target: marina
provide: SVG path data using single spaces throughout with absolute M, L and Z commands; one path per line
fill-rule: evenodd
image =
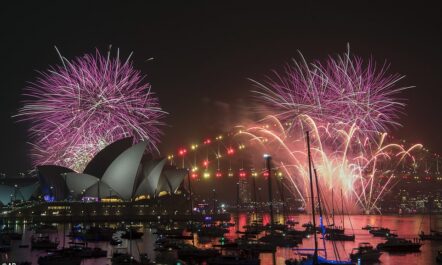
M 350 215 L 350 219 L 355 228 L 355 241 L 343 241 L 336 244 L 336 253 L 333 249 L 333 241 L 324 240 L 328 258 L 350 259 L 350 254 L 354 248 L 358 248 L 361 243 L 368 243 L 375 248 L 379 244 L 384 243 L 386 239 L 374 236 L 362 228 L 366 225 L 388 227 L 402 238 L 410 240 L 417 239 L 420 230 L 428 228 L 428 223 L 422 222 L 423 216 L 401 216 L 399 220 L 396 215 L 373 215 L 369 216 L 363 215 Z M 88 242 L 87 247 L 92 248 L 99 247 L 107 252 L 106 257 L 84 259 L 81 264 L 92 265 L 112 264 L 110 258 L 112 254 L 123 249 L 128 254 L 130 250 L 135 258 L 139 260 L 141 254 L 146 253 L 148 258 L 153 261 L 158 260 L 166 260 L 166 264 L 172 264 L 174 258 L 178 258 L 180 243 L 175 249 L 171 241 L 162 249 L 158 249 L 162 237 L 157 233 L 158 229 L 154 228 L 159 224 L 137 223 L 139 231 L 144 233 L 140 239 L 123 239 L 121 244 L 114 246 L 108 241 L 96 242 Z M 436 258 L 442 245 L 442 241 L 423 241 L 419 252 L 381 252 L 379 261 L 373 260 L 368 264 L 409 264 L 414 261 L 418 264 L 436 264 Z M 297 255 L 306 251 L 302 249 L 311 249 L 315 246 L 312 236 L 302 239 L 302 243 L 295 247 L 275 247 L 276 252 L 264 251 L 259 254 L 260 264 L 271 264 L 284 265 L 287 259 L 301 257 Z M 195 234 L 195 247 L 209 251 L 216 245 L 215 250 L 221 252 L 225 249 L 224 245 L 228 248 L 230 242 L 234 242 L 243 235 L 237 233 L 236 226 L 231 226 L 223 237 L 214 237 L 207 240 Z M 30 261 L 34 264 L 38 264 L 38 258 L 48 252 L 41 250 L 31 250 L 31 248 L 19 248 L 21 240 L 12 240 L 10 251 L 1 253 L 2 260 Z M 28 229 L 30 225 L 16 225 L 13 229 L 19 233 L 24 233 L 25 242 L 30 242 L 33 232 Z M 302 229 L 301 224 L 307 223 L 312 219 L 307 215 L 289 215 L 286 219 L 298 222 L 297 229 Z M 242 213 L 239 216 L 239 227 L 244 227 L 251 223 L 255 217 Z M 63 237 L 62 224 L 58 224 L 56 233 L 48 233 L 51 239 L 61 241 Z M 175 238 L 175 242 L 184 242 L 192 247 L 192 240 L 187 237 L 183 240 Z M 199 255 L 195 253 L 184 255 L 183 249 L 180 254 L 189 265 L 189 256 Z M 442 216 L 438 215 L 436 223 L 442 229 Z M 99 224 L 117 228 L 117 223 L 104 223 Z M 66 228 L 65 234 L 68 235 L 72 226 L 71 224 L 65 224 Z M 266 223 L 269 219 L 269 214 L 263 214 L 263 222 Z M 208 264 L 200 254 L 199 264 Z M 66 245 L 73 239 L 66 236 Z M 256 238 L 262 237 L 266 233 L 262 231 Z M 275 220 L 282 220 L 283 216 L 276 216 Z M 236 224 L 236 219 L 232 218 L 231 222 Z M 183 229 L 182 234 L 190 234 Z M 63 243 L 59 243 L 59 249 Z M 236 244 L 231 248 L 237 248 Z

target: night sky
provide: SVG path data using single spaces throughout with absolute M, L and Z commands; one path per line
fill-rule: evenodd
M 69 5 L 60 1 L 49 3 L 39 1 L 31 4 L 3 4 L 0 13 L 1 42 L 0 119 L 2 125 L 0 171 L 12 174 L 30 168 L 26 130 L 26 124 L 17 124 L 11 117 L 19 109 L 22 89 L 37 76 L 35 70 L 43 70 L 60 62 L 53 46 L 57 46 L 65 57 L 72 58 L 98 49 L 105 52 L 110 43 L 114 49 L 119 47 L 122 55 L 127 56 L 132 50 L 135 67 L 145 73 L 158 96 L 163 109 L 170 113 L 166 121 L 168 125 L 160 148 L 163 153 L 174 151 L 182 144 L 187 144 L 225 130 L 240 117 L 240 113 L 250 106 L 252 84 L 247 78 L 261 80 L 273 69 L 279 69 L 300 51 L 310 60 L 324 58 L 329 54 L 343 53 L 349 41 L 353 53 L 367 59 L 371 57 L 380 62 L 386 60 L 391 63 L 391 71 L 406 75 L 406 79 L 400 84 L 417 86 L 403 93 L 408 105 L 401 121 L 404 127 L 395 130 L 392 134 L 399 138 L 422 143 L 433 152 L 442 153 L 441 90 L 441 8 L 418 2 L 411 5 L 402 0 L 399 5 L 373 5 L 370 0 L 362 4 L 312 4 L 306 1 L 288 6 L 269 1 L 264 5 L 253 2 L 220 6 L 204 4 L 189 4 L 177 5 L 171 1 L 160 1 L 164 6 L 135 4 L 130 1 L 111 2 L 106 0 L 100 4 L 80 4 L 75 0 Z M 153 56 L 153 61 L 144 61 Z

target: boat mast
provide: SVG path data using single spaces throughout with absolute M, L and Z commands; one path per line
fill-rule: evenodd
M 240 192 L 239 181 L 239 177 L 238 175 L 238 180 L 236 184 L 237 184 L 236 195 L 236 230 L 239 231 L 239 215 L 240 199 Z M 238 236 L 240 235 L 238 234 L 237 234 Z
M 287 217 L 285 204 L 286 204 L 285 200 L 284 191 L 284 187 L 282 182 L 283 180 L 282 176 L 279 180 L 279 185 L 280 193 L 282 204 L 282 210 L 284 223 Z
M 269 198 L 270 216 L 270 224 L 271 232 L 273 232 L 274 221 L 273 206 L 272 184 L 271 179 L 271 156 L 266 154 L 264 156 L 266 162 L 266 166 L 268 175 L 268 192 Z
M 191 181 L 190 171 L 188 168 L 188 188 L 189 192 L 190 208 L 190 220 L 191 228 L 192 244 L 195 245 L 193 223 L 193 202 L 192 198 Z
M 66 248 L 65 247 L 66 232 L 65 228 L 66 228 L 65 226 L 66 222 L 63 222 L 63 242 L 62 249 Z M 64 177 L 64 180 L 67 188 L 67 174 L 65 173 L 63 173 Z
M 342 212 L 342 221 L 343 229 L 345 229 L 345 225 L 344 210 L 344 205 L 343 196 L 342 189 L 340 189 L 341 196 Z
M 334 207 L 334 190 L 332 187 L 332 194 L 331 192 L 332 202 L 332 222 L 334 228 L 335 226 L 335 222 Z
M 313 231 L 314 237 L 314 250 L 313 261 L 313 265 L 317 265 L 318 263 L 318 242 L 316 232 L 315 208 L 314 197 L 313 183 L 312 170 L 311 156 L 310 149 L 310 142 L 309 133 L 307 130 L 306 135 L 307 146 L 308 160 L 309 173 L 310 185 L 311 200 L 312 214 L 312 220 L 314 232 Z
M 324 226 L 323 223 L 323 215 L 321 201 L 319 186 L 319 185 L 316 168 L 314 166 L 313 161 L 311 161 L 315 178 L 317 194 L 318 204 L 319 212 L 319 216 L 321 233 L 323 237 L 323 244 L 325 253 L 325 257 L 327 257 L 326 247 L 325 242 L 325 235 L 326 231 Z
M 254 210 L 255 214 L 255 220 L 257 220 L 257 202 L 256 185 L 256 181 L 255 176 L 252 176 L 252 180 L 253 192 Z
M 432 197 L 430 197 L 429 200 L 428 204 L 429 206 L 429 233 L 431 236 L 432 228 L 431 226 L 432 222 Z

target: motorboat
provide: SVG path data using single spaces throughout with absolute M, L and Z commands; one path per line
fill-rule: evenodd
M 185 260 L 204 260 L 211 257 L 219 256 L 220 254 L 219 250 L 208 248 L 209 249 L 204 249 L 198 248 L 192 245 L 186 244 L 179 249 L 177 251 L 178 258 Z
M 287 234 L 273 232 L 260 238 L 259 241 L 262 242 L 271 244 L 275 246 L 282 247 L 294 247 L 301 243 L 302 242 L 302 238 L 296 237 L 289 235 L 285 235 Z
M 114 265 L 147 265 L 151 264 L 149 259 L 141 261 L 136 260 L 134 257 L 126 253 L 116 253 L 112 256 L 111 260 L 111 264 Z
M 121 238 L 126 239 L 131 239 L 129 240 L 136 239 L 140 239 L 144 234 L 143 232 L 139 232 L 139 231 L 133 228 L 128 228 L 130 229 L 126 229 L 124 233 L 122 233 Z
M 413 241 L 401 238 L 388 238 L 386 242 L 385 243 L 381 243 L 377 245 L 377 249 L 382 251 L 391 252 L 416 252 L 420 251 L 420 247 L 423 245 L 417 240 L 413 240 Z
M 303 258 L 299 260 L 295 259 L 289 259 L 285 261 L 285 265 L 314 265 L 314 259 L 313 255 L 308 255 L 307 257 L 303 257 Z M 319 265 L 355 265 L 355 263 L 351 261 L 330 260 L 320 256 L 317 256 L 317 260 Z
M 53 252 L 66 256 L 76 256 L 80 257 L 84 259 L 93 258 L 97 258 L 106 257 L 107 255 L 107 251 L 97 247 L 93 248 L 78 246 L 70 246 L 72 247 L 64 248 L 60 249 Z
M 395 237 L 398 235 L 391 233 L 390 229 L 386 228 L 379 227 L 381 228 L 373 228 L 370 230 L 369 231 L 373 236 L 378 237 Z
M 225 234 L 229 232 L 229 230 L 221 227 L 213 226 L 204 226 L 199 229 L 198 229 L 197 233 L 199 237 L 221 237 Z
M 351 253 L 349 258 L 353 261 L 369 262 L 374 261 L 378 261 L 380 257 L 383 253 L 376 249 L 369 243 L 365 242 L 361 243 L 360 242 L 358 248 L 354 248 Z
M 338 241 L 355 241 L 355 235 L 350 235 L 338 233 L 328 233 L 330 234 L 326 234 L 325 237 L 327 240 Z
M 254 253 L 274 253 L 276 250 L 276 245 L 269 243 L 262 242 L 262 241 L 246 239 L 237 239 L 236 241 L 237 247 L 238 249 L 243 250 Z
M 303 230 L 297 230 L 293 228 L 289 228 L 285 230 L 284 229 L 284 233 L 288 235 L 291 235 L 296 237 L 303 238 L 307 237 L 309 233 L 307 231 Z
M 270 225 L 272 224 L 267 224 L 265 227 L 266 230 L 286 230 L 288 227 L 289 226 L 285 224 L 275 223 L 274 224 Z
M 331 226 L 324 227 L 324 229 L 325 233 L 330 234 L 344 234 L 345 230 L 345 229 L 341 227 L 337 227 L 333 225 L 329 225 Z M 317 227 L 317 232 L 321 233 L 323 229 L 321 227 Z
M 31 239 L 31 249 L 45 249 L 43 250 L 55 249 L 57 248 L 59 244 L 58 240 L 53 240 L 55 241 L 50 240 L 49 236 L 47 235 L 40 235 L 36 237 L 32 236 Z
M 207 260 L 207 264 L 210 265 L 258 265 L 260 264 L 260 260 L 259 258 L 249 257 L 243 257 L 235 255 L 222 255 L 220 256 L 215 257 L 208 259 Z

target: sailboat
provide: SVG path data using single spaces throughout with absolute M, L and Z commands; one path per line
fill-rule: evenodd
M 270 220 L 268 227 L 269 233 L 259 239 L 260 243 L 261 242 L 267 243 L 274 246 L 285 247 L 294 247 L 298 245 L 298 244 L 302 242 L 302 238 L 296 237 L 291 235 L 287 235 L 280 231 L 275 228 L 274 218 L 273 205 L 272 185 L 271 172 L 271 156 L 265 154 L 264 156 L 266 163 L 266 167 L 268 175 L 268 182 L 267 180 L 268 186 L 269 198 Z
M 421 240 L 442 241 L 442 231 L 440 231 L 432 230 L 432 208 L 430 203 L 429 208 L 429 226 L 430 232 L 429 234 L 425 234 L 424 230 L 423 232 L 422 230 L 419 236 Z
M 341 192 L 342 212 L 342 224 L 343 222 L 342 232 L 334 232 L 336 231 L 328 232 L 325 236 L 325 238 L 328 240 L 341 241 L 354 241 L 355 239 L 355 237 L 354 232 L 352 235 L 344 234 L 343 230 L 344 231 L 345 230 L 344 223 L 345 218 L 344 213 L 344 206 L 342 193 L 342 189 L 341 188 Z M 333 189 L 332 191 L 332 199 L 333 211 L 332 209 L 333 217 L 333 229 L 334 227 L 334 213 L 333 194 Z
M 288 265 L 348 265 L 355 264 L 349 260 L 336 260 L 328 259 L 325 255 L 325 257 L 318 255 L 318 242 L 317 235 L 318 234 L 314 233 L 314 250 L 313 254 L 300 254 L 304 257 L 300 260 L 296 260 L 290 259 L 285 262 Z M 313 178 L 312 169 L 313 161 L 311 160 L 310 145 L 310 140 L 309 133 L 307 130 L 306 134 L 307 148 L 309 168 L 310 188 L 311 199 L 312 217 L 312 221 L 313 227 L 316 227 L 315 204 L 314 197 Z M 321 230 L 324 231 L 325 229 L 322 223 L 322 213 L 320 199 L 318 180 L 316 173 L 315 178 L 317 195 L 320 214 L 320 222 Z M 323 250 L 326 254 L 325 244 Z

